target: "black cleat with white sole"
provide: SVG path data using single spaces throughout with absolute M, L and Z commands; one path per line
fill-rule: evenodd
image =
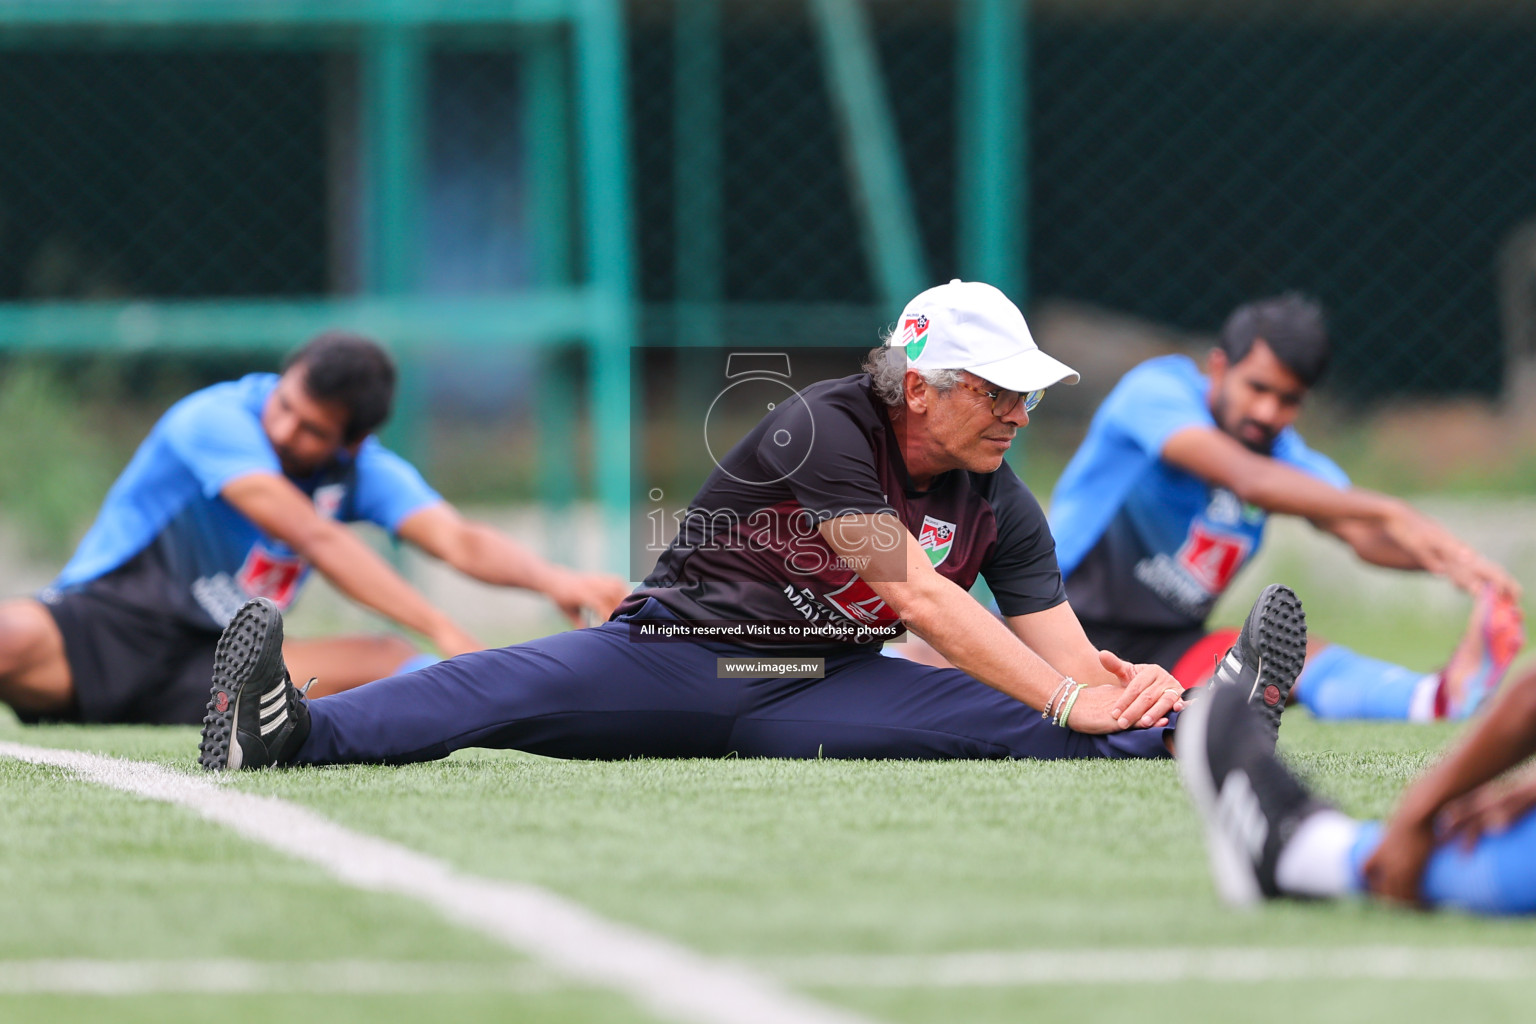
M 211 693 L 204 719 L 199 761 L 208 770 L 254 769 L 289 763 L 310 733 L 309 711 L 299 690 L 293 686 L 282 657 L 283 625 L 280 609 L 268 599 L 258 597 L 244 604 L 225 629 L 216 648 Z
M 1255 601 L 1236 641 L 1219 662 L 1208 687 L 1230 685 L 1241 691 L 1247 703 L 1256 708 L 1267 729 L 1269 746 L 1272 750 L 1278 737 L 1281 716 L 1306 658 L 1307 636 L 1305 617 L 1300 600 L 1293 591 L 1281 584 L 1270 584 Z
M 1314 798 L 1277 758 L 1259 707 L 1246 700 L 1246 693 L 1234 686 L 1215 686 L 1183 712 L 1178 726 L 1178 765 L 1181 777 L 1203 819 L 1210 862 L 1220 897 L 1231 906 L 1247 906 L 1282 895 L 1275 880 L 1280 853 L 1306 818 L 1329 805 Z

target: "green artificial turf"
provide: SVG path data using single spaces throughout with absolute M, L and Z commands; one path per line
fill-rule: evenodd
M 501 752 L 464 751 L 445 761 L 401 768 L 348 767 L 251 773 L 229 784 L 303 804 L 355 830 L 390 839 L 481 876 L 539 884 L 611 918 L 715 956 L 740 959 L 771 973 L 774 960 L 852 954 L 1077 951 L 1086 959 L 1105 949 L 1530 946 L 1536 931 L 1528 922 L 1410 913 L 1357 903 L 1268 905 L 1255 913 L 1234 913 L 1218 903 L 1209 881 L 1199 829 L 1169 762 L 794 762 L 761 760 L 566 762 Z M 41 958 L 323 960 L 522 965 L 522 958 L 404 898 L 359 892 L 182 811 L 79 782 L 61 770 L 0 761 L 0 963 Z M 809 994 L 888 1021 L 1149 1020 L 1437 1020 L 1458 1009 L 1468 1019 L 1499 1020 L 1524 1007 L 1523 986 L 1506 983 L 1293 980 L 1136 986 L 1107 977 L 1097 984 L 897 987 L 838 984 Z M 224 1019 L 635 1021 L 651 1019 L 620 995 L 559 986 L 547 991 L 368 996 L 217 996 Z M 1287 717 L 1281 746 L 1297 769 L 1354 815 L 1386 814 L 1402 784 L 1454 735 L 1454 727 L 1320 723 L 1297 711 Z M 113 753 L 193 771 L 193 729 L 21 727 L 6 720 L 0 739 Z M 0 996 L 0 1018 L 19 1020 L 179 1020 L 213 997 L 180 994 L 130 997 Z

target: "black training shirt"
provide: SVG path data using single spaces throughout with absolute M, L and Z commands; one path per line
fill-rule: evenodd
M 1066 600 L 1052 537 L 1039 503 L 1006 463 L 990 475 L 953 470 L 936 477 L 926 492 L 913 489 L 886 406 L 873 394 L 868 373 L 818 383 L 779 404 L 721 460 L 692 502 L 677 535 L 647 579 L 615 612 L 622 616 L 651 596 L 683 620 L 888 625 L 900 622 L 891 609 L 825 542 L 816 529 L 823 521 L 850 514 L 892 513 L 921 543 L 938 572 L 966 590 L 984 575 L 1004 615 L 1030 614 L 1056 606 Z M 751 640 L 744 644 L 802 653 L 847 651 L 849 643 L 878 643 L 850 637 L 843 639 Z

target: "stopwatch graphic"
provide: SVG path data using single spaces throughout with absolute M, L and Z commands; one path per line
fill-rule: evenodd
M 814 442 L 815 430 L 811 409 L 801 394 L 790 385 L 790 360 L 787 352 L 733 353 L 728 356 L 725 377 L 729 382 L 711 403 L 705 419 L 704 434 L 705 446 L 714 464 L 733 479 L 746 484 L 763 485 L 775 483 L 792 475 L 808 458 Z M 772 466 L 765 460 L 735 460 L 729 470 L 721 462 L 735 445 L 767 417 L 777 412 L 764 443 L 771 446 Z

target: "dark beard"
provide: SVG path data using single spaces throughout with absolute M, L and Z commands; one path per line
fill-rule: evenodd
M 1226 403 L 1220 394 L 1213 399 L 1211 410 L 1219 428 L 1251 451 L 1266 456 L 1271 455 L 1276 434 L 1270 432 L 1263 425 L 1251 420 L 1243 420 L 1230 429 L 1226 425 Z M 1248 425 L 1257 428 L 1263 435 L 1263 440 L 1255 442 L 1247 440 L 1241 433 L 1243 427 Z
M 1239 432 L 1246 425 L 1252 425 L 1263 433 L 1264 440 L 1255 442 L 1249 441 L 1239 433 L 1233 435 L 1248 449 L 1262 455 L 1271 455 L 1276 435 L 1270 432 L 1260 424 L 1245 420 L 1238 425 Z

